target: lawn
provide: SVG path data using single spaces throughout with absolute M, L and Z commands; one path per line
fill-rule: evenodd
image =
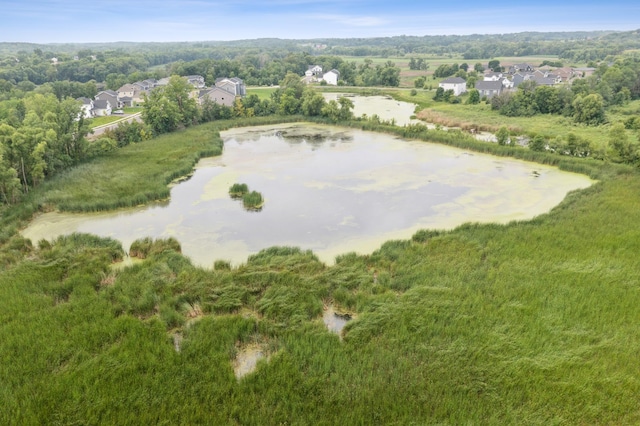
M 251 95 L 254 94 L 258 96 L 261 100 L 266 99 L 270 99 L 271 94 L 278 88 L 276 87 L 248 87 L 247 90 L 247 95 Z

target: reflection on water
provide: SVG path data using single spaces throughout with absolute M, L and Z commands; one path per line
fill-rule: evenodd
M 370 253 L 387 240 L 408 238 L 420 228 L 451 228 L 468 221 L 501 222 L 527 219 L 548 211 L 562 200 L 568 191 L 588 186 L 592 182 L 585 176 L 563 172 L 547 166 L 463 151 L 441 145 L 401 140 L 388 135 L 307 124 L 233 129 L 223 133 L 225 148 L 222 156 L 202 160 L 191 178 L 172 187 L 170 203 L 115 212 L 91 214 L 46 213 L 36 218 L 23 234 L 34 241 L 74 232 L 88 232 L 121 240 L 126 250 L 134 239 L 145 237 L 176 237 L 181 243 L 183 252 L 199 265 L 211 267 L 215 259 L 224 259 L 236 264 L 246 261 L 247 256 L 274 245 L 295 246 L 312 250 L 325 262 L 332 263 L 336 255 L 351 251 Z M 242 181 L 265 197 L 264 209 L 259 213 L 244 211 L 242 204 L 228 197 L 229 186 Z
M 323 314 L 323 321 L 328 330 L 339 335 L 342 339 L 342 331 L 348 322 L 351 318 L 351 314 L 342 314 L 335 311 L 334 307 L 330 305 L 325 308 Z
M 401 126 L 413 123 L 418 123 L 425 124 L 422 121 L 410 118 L 415 114 L 416 104 L 396 100 L 388 96 L 377 95 L 373 96 L 359 96 L 349 95 L 349 99 L 353 101 L 354 106 L 353 111 L 354 116 L 359 118 L 365 115 L 369 117 L 376 115 L 383 121 L 394 121 L 396 125 Z M 322 93 L 326 101 L 335 100 L 344 95 L 343 93 Z

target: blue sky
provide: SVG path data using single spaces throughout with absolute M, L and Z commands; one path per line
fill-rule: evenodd
M 632 30 L 640 28 L 640 1 L 636 0 L 541 0 L 526 2 L 520 1 L 410 0 L 383 1 L 373 0 L 188 0 L 82 0 L 0 0 L 0 41 L 45 43 L 70 42 L 234 40 L 274 37 L 283 39 L 377 37 L 404 35 L 495 34 L 528 31 Z

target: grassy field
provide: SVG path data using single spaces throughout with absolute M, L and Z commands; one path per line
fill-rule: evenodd
M 258 96 L 261 100 L 266 99 L 270 99 L 271 94 L 278 88 L 276 87 L 248 87 L 247 90 L 247 95 L 251 95 L 254 94 Z
M 416 115 L 425 121 L 439 124 L 450 127 L 472 128 L 494 132 L 502 126 L 506 126 L 514 133 L 520 135 L 527 135 L 540 134 L 549 139 L 565 135 L 570 132 L 598 144 L 603 144 L 609 137 L 610 124 L 626 120 L 630 116 L 640 114 L 640 101 L 634 101 L 622 106 L 611 109 L 607 112 L 608 124 L 600 126 L 588 126 L 581 124 L 576 124 L 572 118 L 559 115 L 536 115 L 532 117 L 508 117 L 491 110 L 491 105 L 484 103 L 476 105 L 465 105 L 466 96 L 462 96 L 460 105 L 433 101 L 434 90 L 418 90 L 416 96 L 411 96 L 408 90 L 390 91 L 385 91 L 397 99 L 418 104 L 420 112 Z M 631 140 L 636 139 L 636 134 L 628 130 L 628 135 Z
M 599 183 L 586 190 L 570 194 L 556 209 L 531 221 L 497 225 L 466 224 L 450 232 L 420 231 L 409 241 L 389 241 L 371 255 L 344 254 L 331 268 L 319 262 L 313 254 L 292 248 L 271 248 L 253 256 L 238 268 L 198 269 L 180 254 L 175 241 L 142 242 L 146 260 L 130 267 L 114 268 L 113 263 L 125 255 L 116 241 L 76 235 L 33 247 L 16 235 L 1 246 L 0 297 L 0 422 L 4 424 L 453 424 L 640 424 L 640 366 L 636 360 L 640 345 L 640 278 L 636 261 L 640 246 L 640 175 L 631 169 L 579 159 L 562 159 L 577 170 L 583 162 L 598 171 Z M 218 127 L 214 123 L 134 145 L 62 176 L 31 196 L 33 205 L 99 206 L 116 207 L 119 199 L 135 200 L 141 194 L 163 197 L 153 189 L 186 172 L 200 155 L 219 153 Z M 267 357 L 258 363 L 257 371 L 238 380 L 232 367 L 237 353 L 246 345 L 260 345 Z M 341 339 L 326 330 L 321 319 L 324 304 L 355 315 Z M 508 154 L 505 147 L 468 141 L 468 147 Z M 3 220 L 22 216 L 4 209 Z M 100 188 L 93 196 L 85 191 L 94 185 Z M 545 162 L 546 156 L 532 153 L 534 159 Z M 145 167 L 131 168 L 144 158 Z

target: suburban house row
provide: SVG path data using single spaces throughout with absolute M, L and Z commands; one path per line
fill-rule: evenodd
M 512 90 L 516 88 L 525 81 L 530 81 L 534 82 L 539 86 L 553 86 L 566 83 L 575 78 L 581 78 L 592 74 L 596 70 L 593 68 L 572 68 L 566 67 L 553 70 L 545 69 L 536 69 L 529 64 L 516 64 L 509 67 L 508 72 L 496 72 L 490 71 L 485 73 L 482 80 L 476 82 L 474 87 L 478 90 L 480 96 L 489 99 L 500 94 L 504 91 Z M 441 81 L 438 86 L 446 90 L 452 90 L 455 96 L 459 96 L 467 91 L 467 83 L 462 77 L 451 77 Z
M 110 115 L 115 111 L 125 107 L 131 107 L 144 102 L 144 95 L 150 93 L 154 88 L 167 85 L 170 78 L 163 78 L 159 80 L 149 79 L 124 85 L 117 90 L 105 90 L 100 92 L 92 99 L 82 97 L 77 99 L 81 104 L 83 117 L 87 118 Z M 182 77 L 194 88 L 193 93 L 200 104 L 207 98 L 221 105 L 232 106 L 236 98 L 246 96 L 246 88 L 243 81 L 238 78 L 218 78 L 215 82 L 215 86 L 211 88 L 206 88 L 204 77 L 196 75 Z

